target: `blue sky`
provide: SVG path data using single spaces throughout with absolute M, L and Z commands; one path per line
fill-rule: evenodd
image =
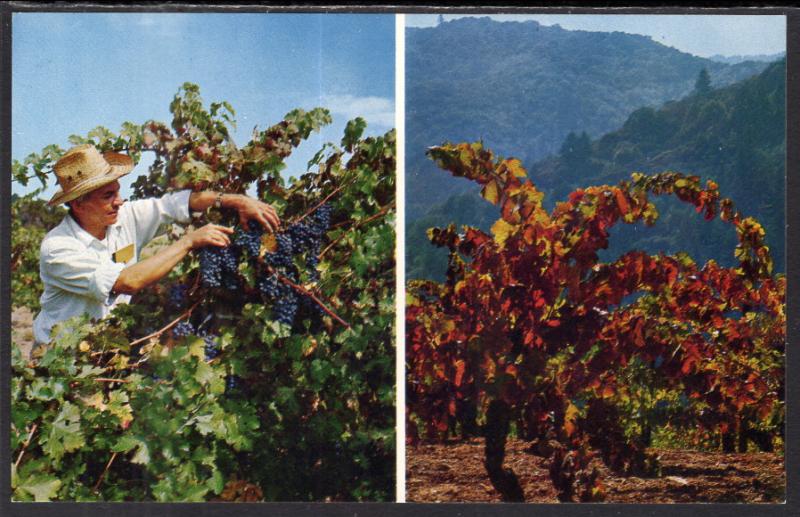
M 380 134 L 394 126 L 394 15 L 194 13 L 14 13 L 12 24 L 12 157 L 19 160 L 53 142 L 67 148 L 69 134 L 84 134 L 99 124 L 117 132 L 124 121 L 139 123 L 152 119 L 170 122 L 169 104 L 181 84 L 187 81 L 198 84 L 207 107 L 210 102 L 228 100 L 234 107 L 238 124 L 234 139 L 240 147 L 249 141 L 254 125 L 262 129 L 278 121 L 291 109 L 324 106 L 331 110 L 335 122 L 318 136 L 312 136 L 287 162 L 287 173 L 303 173 L 307 162 L 324 142 L 340 140 L 345 122 L 358 115 L 368 120 L 368 134 Z M 151 159 L 147 153 L 132 174 L 124 178 L 123 190 L 141 173 L 145 173 Z M 26 192 L 40 185 L 36 180 L 27 190 L 14 185 L 14 192 Z M 42 196 L 49 197 L 56 189 L 51 185 Z
M 701 57 L 708 57 L 718 54 L 727 56 L 742 55 L 773 54 L 785 51 L 786 35 L 786 21 L 785 16 L 763 15 L 570 15 L 545 14 L 541 15 L 487 15 L 499 21 L 513 21 L 534 20 L 544 25 L 559 25 L 565 29 L 608 32 L 617 31 L 651 36 L 655 41 Z M 417 27 L 435 26 L 438 14 L 426 15 L 406 15 L 406 26 Z M 444 20 L 448 21 L 466 15 L 445 15 Z

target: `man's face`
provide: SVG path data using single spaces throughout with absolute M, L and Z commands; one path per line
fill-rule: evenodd
M 99 225 L 108 226 L 117 222 L 119 209 L 125 201 L 119 195 L 120 186 L 118 180 L 114 182 L 99 188 L 87 194 L 72 204 L 73 209 L 81 220 Z

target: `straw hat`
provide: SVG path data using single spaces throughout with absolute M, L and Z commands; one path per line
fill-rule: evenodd
M 134 165 L 132 158 L 127 155 L 112 152 L 100 153 L 93 145 L 85 144 L 72 148 L 57 161 L 53 168 L 55 172 L 60 189 L 47 204 L 55 205 L 71 201 L 85 194 L 110 183 L 127 174 L 133 169 Z

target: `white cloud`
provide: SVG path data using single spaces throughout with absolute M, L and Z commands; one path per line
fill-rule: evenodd
M 360 97 L 348 94 L 343 95 L 325 95 L 320 98 L 321 106 L 328 108 L 335 115 L 343 115 L 349 120 L 359 116 L 363 118 L 371 125 L 379 125 L 392 128 L 395 124 L 395 114 L 394 103 L 391 99 L 374 96 L 370 96 Z

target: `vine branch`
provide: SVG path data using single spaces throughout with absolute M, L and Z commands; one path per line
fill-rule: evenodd
M 352 328 L 349 324 L 327 307 L 317 296 L 300 285 L 293 282 L 283 275 L 277 272 L 275 272 L 279 280 L 304 295 L 309 297 L 329 315 L 341 324 L 347 328 Z
M 360 227 L 384 216 L 391 209 L 395 207 L 395 201 L 383 207 L 379 212 L 378 212 L 372 216 L 359 222 L 352 226 L 352 230 L 358 229 Z M 344 231 L 341 235 L 332 241 L 319 253 L 318 258 L 322 258 L 327 252 L 343 239 L 346 234 Z
M 96 492 L 97 491 L 109 469 L 111 465 L 115 459 L 118 453 L 114 452 L 106 465 L 104 470 L 101 474 L 93 488 Z
M 31 429 L 25 441 L 14 465 L 15 469 L 18 468 L 24 454 L 32 439 L 32 438 L 38 427 L 38 424 L 34 424 Z
M 330 193 L 319 202 L 290 224 L 297 224 L 304 220 L 304 219 L 312 214 L 323 205 L 331 198 L 346 187 L 353 183 L 356 178 L 355 176 L 343 183 L 338 187 Z
M 138 339 L 134 341 L 129 344 L 131 347 L 146 341 L 152 338 L 158 337 L 173 327 L 178 323 L 190 315 L 193 311 L 200 303 L 203 300 L 201 299 L 194 303 L 191 307 L 174 320 L 159 330 L 148 335 Z

